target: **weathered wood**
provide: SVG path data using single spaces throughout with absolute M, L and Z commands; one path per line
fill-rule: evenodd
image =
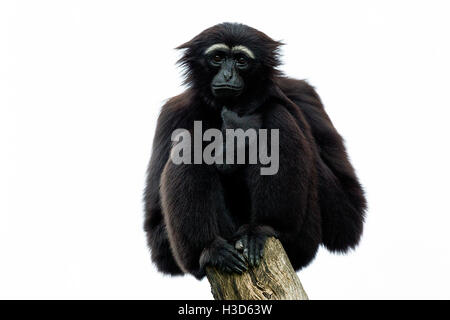
M 307 300 L 308 298 L 297 275 L 293 269 L 291 264 L 279 240 L 270 237 L 265 244 L 264 256 L 259 266 L 255 268 L 250 269 L 242 275 L 221 272 L 214 268 L 207 268 L 207 277 L 210 283 L 213 296 L 215 300 Z

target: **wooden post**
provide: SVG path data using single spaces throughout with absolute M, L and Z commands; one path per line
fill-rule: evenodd
M 258 267 L 250 269 L 242 275 L 236 274 L 229 274 L 221 272 L 214 268 L 207 268 L 207 277 L 210 283 L 213 296 L 215 300 L 308 300 L 307 295 L 285 252 L 279 240 L 272 237 L 268 239 L 265 245 L 264 257 Z

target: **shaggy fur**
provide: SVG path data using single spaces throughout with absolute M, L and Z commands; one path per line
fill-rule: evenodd
M 279 238 L 296 270 L 306 266 L 314 257 L 321 242 L 331 251 L 344 252 L 358 244 L 362 231 L 366 204 L 362 188 L 348 159 L 343 141 L 331 122 L 315 90 L 304 81 L 286 78 L 277 70 L 279 42 L 256 30 L 245 25 L 225 23 L 208 29 L 180 47 L 185 50 L 180 64 L 185 67 L 188 89 L 180 95 L 169 100 L 161 110 L 154 139 L 145 192 L 145 228 L 152 257 L 159 270 L 172 275 L 190 273 L 200 279 L 205 275 L 204 266 L 209 263 L 224 264 L 229 259 L 236 261 L 236 270 L 242 257 L 234 251 L 234 241 L 243 235 L 255 237 L 264 243 L 266 236 L 274 235 Z M 242 45 L 250 49 L 256 58 L 250 73 L 245 75 L 245 90 L 232 109 L 243 119 L 257 115 L 260 120 L 258 127 L 279 130 L 279 171 L 276 175 L 260 176 L 260 164 L 244 166 L 230 173 L 221 171 L 215 165 L 175 165 L 169 159 L 172 132 L 179 127 L 192 131 L 194 120 L 203 120 L 203 130 L 210 128 L 223 129 L 222 106 L 211 93 L 210 84 L 214 74 L 205 62 L 203 56 L 206 49 L 219 42 L 231 47 Z

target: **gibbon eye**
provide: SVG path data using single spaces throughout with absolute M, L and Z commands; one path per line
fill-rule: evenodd
M 221 56 L 217 54 L 213 57 L 214 62 L 221 62 L 222 60 L 222 56 Z
M 240 64 L 245 64 L 246 63 L 246 59 L 243 57 L 239 57 L 241 58 L 238 58 L 237 62 Z

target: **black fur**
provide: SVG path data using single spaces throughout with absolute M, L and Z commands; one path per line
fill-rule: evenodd
M 198 278 L 203 278 L 205 265 L 211 264 L 231 272 L 242 272 L 259 262 L 266 237 L 274 235 L 280 239 L 295 269 L 303 268 L 313 259 L 320 243 L 324 244 L 330 251 L 344 252 L 358 244 L 362 231 L 366 203 L 362 188 L 348 159 L 342 139 L 330 121 L 315 90 L 304 81 L 284 78 L 278 70 L 278 49 L 281 43 L 246 25 L 225 23 L 206 30 L 178 48 L 186 50 L 180 62 L 186 69 L 186 83 L 190 86 L 184 93 L 169 100 L 161 110 L 154 139 L 145 192 L 145 228 L 153 260 L 160 271 L 171 274 L 191 273 Z M 179 127 L 192 131 L 195 119 L 203 121 L 203 130 L 210 128 L 222 129 L 229 124 L 239 127 L 248 126 L 279 130 L 279 172 L 274 175 L 260 175 L 260 165 L 246 165 L 235 170 L 223 170 L 213 165 L 175 165 L 169 159 L 172 132 Z M 245 90 L 232 107 L 232 114 L 222 112 L 224 105 L 211 94 L 210 83 L 214 75 L 204 60 L 203 51 L 215 42 L 230 45 L 245 45 L 255 53 L 256 58 L 251 72 L 245 75 Z

